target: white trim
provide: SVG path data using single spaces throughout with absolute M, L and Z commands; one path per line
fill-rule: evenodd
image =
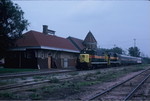
M 27 49 L 25 48 L 22 47 L 18 48 L 12 48 L 8 50 L 15 51 L 25 51 Z
M 51 47 L 41 46 L 41 49 L 46 49 L 59 51 L 64 51 L 69 52 L 80 53 L 80 51 L 71 50 L 69 49 L 57 48 Z
M 16 51 L 24 51 L 28 49 L 45 49 L 49 50 L 62 51 L 67 52 L 80 53 L 80 51 L 73 50 L 60 48 L 51 47 L 43 46 L 35 46 L 33 47 L 24 47 L 12 48 L 9 50 Z

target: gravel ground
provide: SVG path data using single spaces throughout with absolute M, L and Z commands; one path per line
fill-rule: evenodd
M 141 71 L 138 72 L 130 73 L 120 78 L 113 80 L 115 81 L 106 82 L 94 85 L 92 85 L 86 88 L 88 89 L 83 93 L 84 92 L 71 96 L 67 97 L 66 100 L 70 100 L 77 99 L 86 100 L 91 97 L 91 96 L 96 94 L 97 93 L 105 90 L 115 85 L 120 83 L 121 82 L 122 82 L 135 75 L 141 72 Z
M 37 79 L 41 79 L 46 78 L 44 79 L 55 78 L 54 81 L 54 82 L 41 86 L 37 88 L 32 88 L 32 87 L 27 90 L 18 91 L 13 93 L 5 92 L 0 93 L 0 100 L 85 100 L 87 99 L 94 94 L 95 94 L 100 91 L 102 91 L 108 88 L 125 80 L 137 74 L 143 70 L 143 69 L 150 68 L 150 66 L 126 66 L 124 67 L 105 68 L 101 69 L 93 70 L 82 71 L 78 71 L 74 73 L 65 74 L 49 76 L 43 76 L 35 78 Z M 57 79 L 62 78 L 69 77 L 71 76 L 75 78 L 73 80 L 65 81 L 61 81 L 61 82 Z M 29 80 L 24 78 L 23 78 L 23 80 Z M 34 78 L 30 78 L 28 79 L 32 79 Z

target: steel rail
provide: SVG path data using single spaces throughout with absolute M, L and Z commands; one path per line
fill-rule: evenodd
M 19 83 L 21 84 L 16 84 L 8 85 L 0 87 L 0 90 L 6 90 L 16 88 L 28 86 L 36 85 L 45 83 L 49 83 L 50 81 L 50 84 L 52 80 L 46 80 L 42 81 L 32 82 L 25 83 L 27 84 L 23 84 Z M 78 77 L 79 77 L 81 76 L 76 76 L 74 77 L 68 77 L 59 79 L 57 79 L 61 81 L 70 79 Z
M 60 71 L 46 71 L 42 72 L 44 71 L 40 72 L 35 72 L 31 73 L 33 72 L 29 73 L 25 73 L 15 74 L 5 75 L 1 75 L 0 78 L 1 80 L 4 79 L 19 78 L 20 77 L 26 77 L 40 75 L 45 75 L 59 73 L 63 73 L 70 72 L 74 72 L 74 70 L 64 70 Z
M 141 72 L 130 78 L 112 87 L 102 92 L 100 92 L 89 98 L 87 101 L 93 100 L 98 97 L 104 94 L 105 94 L 115 88 L 116 88 L 121 85 L 127 82 L 128 81 L 129 81 L 134 78 L 143 73 L 150 69 L 150 68 L 147 69 Z
M 50 80 L 47 80 L 43 81 L 35 82 L 31 82 L 24 84 L 17 84 L 9 85 L 1 87 L 0 86 L 0 90 L 5 90 L 9 89 L 22 87 L 34 85 L 45 83 L 50 82 Z
M 141 87 L 144 82 L 150 77 L 150 74 L 144 78 L 145 79 L 141 81 L 143 82 L 141 82 L 129 93 L 123 101 L 126 101 L 132 97 L 135 92 L 140 88 L 138 87 Z
M 36 85 L 36 84 L 48 83 L 48 82 L 51 82 L 51 80 L 36 81 L 38 82 L 30 81 L 25 83 L 23 82 L 23 83 L 9 84 L 9 85 L 0 86 L 0 90 L 7 90 L 7 89 L 12 89 L 13 88 L 25 87 L 25 86 Z M 54 74 L 54 73 L 66 73 L 67 72 L 67 73 L 70 73 L 70 72 L 78 72 L 73 70 L 68 70 L 68 71 L 61 71 L 61 72 L 59 71 L 59 72 L 54 72 L 50 74 Z M 61 80 L 67 80 L 67 79 L 70 79 L 74 77 L 61 78 L 61 79 L 57 79 L 61 81 Z M 76 77 L 80 77 L 80 76 L 75 76 L 75 79 Z M 46 73 L 47 74 L 47 73 Z M 34 74 L 33 75 L 34 75 Z M 23 84 L 24 83 L 24 84 Z

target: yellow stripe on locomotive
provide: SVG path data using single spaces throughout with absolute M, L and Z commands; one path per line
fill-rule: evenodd
M 89 54 L 80 54 L 80 62 L 83 63 L 81 62 L 85 62 L 89 63 L 90 62 L 89 58 Z

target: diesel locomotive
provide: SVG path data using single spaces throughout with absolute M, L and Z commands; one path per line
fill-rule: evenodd
M 112 52 L 103 52 L 95 50 L 89 49 L 83 49 L 80 54 L 78 59 L 77 60 L 76 68 L 79 69 L 92 69 L 97 68 L 103 66 L 116 66 L 125 65 L 140 64 L 142 63 L 142 61 L 140 57 L 134 57 L 125 55 L 119 54 Z

